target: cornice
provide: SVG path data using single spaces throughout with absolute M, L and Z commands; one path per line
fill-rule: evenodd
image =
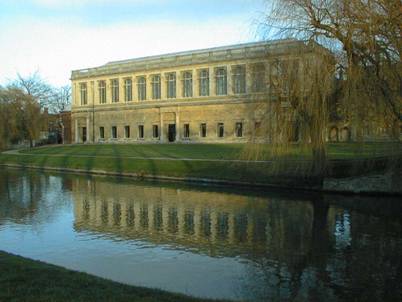
M 306 44 L 302 41 L 290 39 L 292 40 L 280 40 L 250 43 L 205 49 L 167 54 L 119 61 L 111 62 L 98 67 L 76 70 L 72 71 L 71 80 L 86 79 L 101 76 L 133 72 L 146 72 L 150 70 L 177 67 L 189 65 L 205 64 L 218 62 L 239 60 L 250 59 L 275 55 L 286 54 L 306 46 Z

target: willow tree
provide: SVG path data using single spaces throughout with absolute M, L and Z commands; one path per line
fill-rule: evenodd
M 355 125 L 356 130 L 362 129 L 366 126 L 381 127 L 386 128 L 391 138 L 399 140 L 401 119 L 402 89 L 402 67 L 401 62 L 402 40 L 402 5 L 401 0 L 269 0 L 267 4 L 267 13 L 263 22 L 266 34 L 287 37 L 295 37 L 320 43 L 338 53 L 338 66 L 345 70 L 345 76 L 340 88 L 342 89 L 344 118 Z M 358 131 L 357 136 L 362 138 L 362 133 Z
M 0 121 L 1 125 L 0 130 L 0 148 L 4 149 L 11 143 L 24 140 L 28 140 L 31 146 L 33 145 L 33 141 L 39 138 L 40 131 L 42 127 L 42 116 L 39 103 L 31 96 L 19 89 L 10 87 L 4 89 L 0 89 Z
M 247 158 L 260 159 L 266 156 L 263 152 L 267 145 L 258 143 L 269 141 L 269 156 L 274 159 L 274 163 L 270 166 L 272 173 L 289 174 L 312 177 L 322 182 L 326 167 L 326 146 L 325 141 L 328 116 L 328 103 L 333 93 L 334 73 L 335 66 L 333 55 L 326 49 L 314 42 L 292 41 L 294 42 L 287 55 L 276 58 L 267 58 L 268 62 L 267 68 L 269 76 L 263 76 L 266 79 L 264 93 L 256 96 L 259 100 L 255 103 L 257 107 L 252 110 L 256 116 L 250 118 L 260 121 L 253 137 L 255 144 L 249 144 L 245 151 Z

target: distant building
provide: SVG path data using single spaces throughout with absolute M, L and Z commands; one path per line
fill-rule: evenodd
M 69 144 L 72 142 L 71 137 L 71 111 L 63 111 L 59 113 L 49 114 L 46 107 L 43 114 L 44 118 L 44 128 L 41 132 L 41 140 L 47 143 L 56 144 Z
M 177 141 L 194 142 L 246 142 L 255 136 L 264 121 L 270 86 L 278 72 L 275 68 L 278 61 L 301 63 L 298 59 L 300 51 L 317 60 L 317 53 L 304 42 L 296 40 L 278 40 L 276 41 L 251 43 L 191 51 L 112 62 L 98 67 L 72 71 L 72 111 L 71 115 L 73 142 L 77 143 L 90 142 L 173 142 Z M 263 136 L 262 140 L 268 140 L 269 136 Z

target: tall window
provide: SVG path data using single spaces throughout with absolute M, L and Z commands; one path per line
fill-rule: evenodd
M 124 80 L 125 94 L 125 102 L 131 102 L 132 100 L 132 80 L 129 78 L 128 78 Z
M 206 123 L 201 123 L 200 126 L 200 136 L 202 137 L 206 137 L 207 135 L 207 127 Z
M 117 127 L 116 126 L 112 126 L 111 132 L 113 140 L 114 139 L 118 138 L 117 137 Z
M 138 95 L 138 99 L 141 100 L 146 100 L 146 80 L 144 76 L 140 76 L 142 77 L 138 77 L 137 81 Z
M 117 79 L 113 79 L 111 80 L 112 92 L 112 102 L 119 102 L 119 80 Z
M 104 133 L 104 127 L 100 127 L 99 130 L 99 137 L 100 139 L 104 139 L 105 138 Z
M 258 63 L 260 64 L 256 64 L 253 66 L 252 75 L 252 86 L 253 92 L 264 92 L 265 90 L 265 65 L 262 63 Z
M 158 138 L 159 136 L 159 129 L 158 125 L 153 125 L 153 138 Z
M 138 128 L 138 137 L 139 139 L 143 139 L 144 137 L 144 127 L 143 125 L 139 125 Z
M 235 125 L 235 136 L 238 137 L 242 137 L 243 135 L 243 123 L 239 122 L 238 121 Z
M 126 126 L 124 127 L 125 133 L 125 138 L 130 138 L 130 126 Z
M 154 75 L 153 77 L 152 75 L 152 80 L 151 85 L 152 83 L 152 99 L 160 99 L 161 97 L 161 79 L 160 75 Z
M 106 102 L 106 81 L 102 80 L 98 82 L 99 98 L 99 103 L 101 104 L 105 104 Z
M 87 105 L 87 83 L 80 83 L 80 95 L 81 105 Z
M 227 93 L 227 73 L 226 68 L 220 68 L 216 69 L 216 94 L 219 95 L 226 95 Z
M 176 73 L 169 73 L 167 76 L 167 97 L 170 98 L 176 98 Z
M 183 77 L 183 97 L 192 97 L 193 95 L 193 85 L 192 72 L 186 71 L 188 72 L 184 72 Z
M 232 84 L 233 88 L 233 93 L 236 94 L 241 94 L 246 92 L 246 78 L 245 67 L 244 65 L 242 66 L 235 66 L 233 70 L 233 80 Z
M 190 125 L 188 124 L 184 124 L 184 138 L 189 138 L 190 136 Z
M 209 71 L 208 69 L 204 69 L 200 71 L 199 78 L 199 95 L 202 96 L 209 96 Z
M 224 124 L 222 123 L 218 123 L 217 126 L 217 135 L 219 138 L 223 138 L 224 136 Z

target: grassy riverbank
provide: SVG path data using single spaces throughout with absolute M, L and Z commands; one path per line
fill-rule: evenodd
M 83 273 L 73 271 L 45 263 L 24 258 L 0 251 L 0 301 L 22 301 L 26 302 L 51 301 L 86 301 L 113 301 L 164 302 L 180 302 L 216 301 L 217 300 L 198 299 L 154 289 L 130 286 L 107 280 Z
M 68 169 L 77 169 L 84 172 L 102 171 L 118 174 L 132 174 L 140 177 L 159 176 L 178 178 L 186 180 L 195 179 L 212 179 L 212 180 L 280 185 L 295 185 L 306 186 L 299 181 L 302 170 L 311 164 L 311 157 L 296 145 L 291 147 L 284 157 L 280 167 L 274 172 L 277 161 L 270 161 L 270 145 L 263 145 L 260 159 L 266 162 L 244 160 L 244 145 L 236 144 L 168 144 L 164 145 L 152 144 L 131 144 L 127 145 L 115 144 L 101 144 L 99 145 L 77 145 L 44 147 L 27 150 L 17 154 L 0 154 L 0 164 L 16 164 L 22 166 L 46 167 Z M 363 144 L 339 144 L 328 144 L 328 156 L 330 160 L 328 176 L 340 175 L 347 176 L 364 172 L 384 166 L 383 162 L 370 166 L 372 158 L 395 156 L 395 154 L 402 154 L 402 144 L 381 143 Z

